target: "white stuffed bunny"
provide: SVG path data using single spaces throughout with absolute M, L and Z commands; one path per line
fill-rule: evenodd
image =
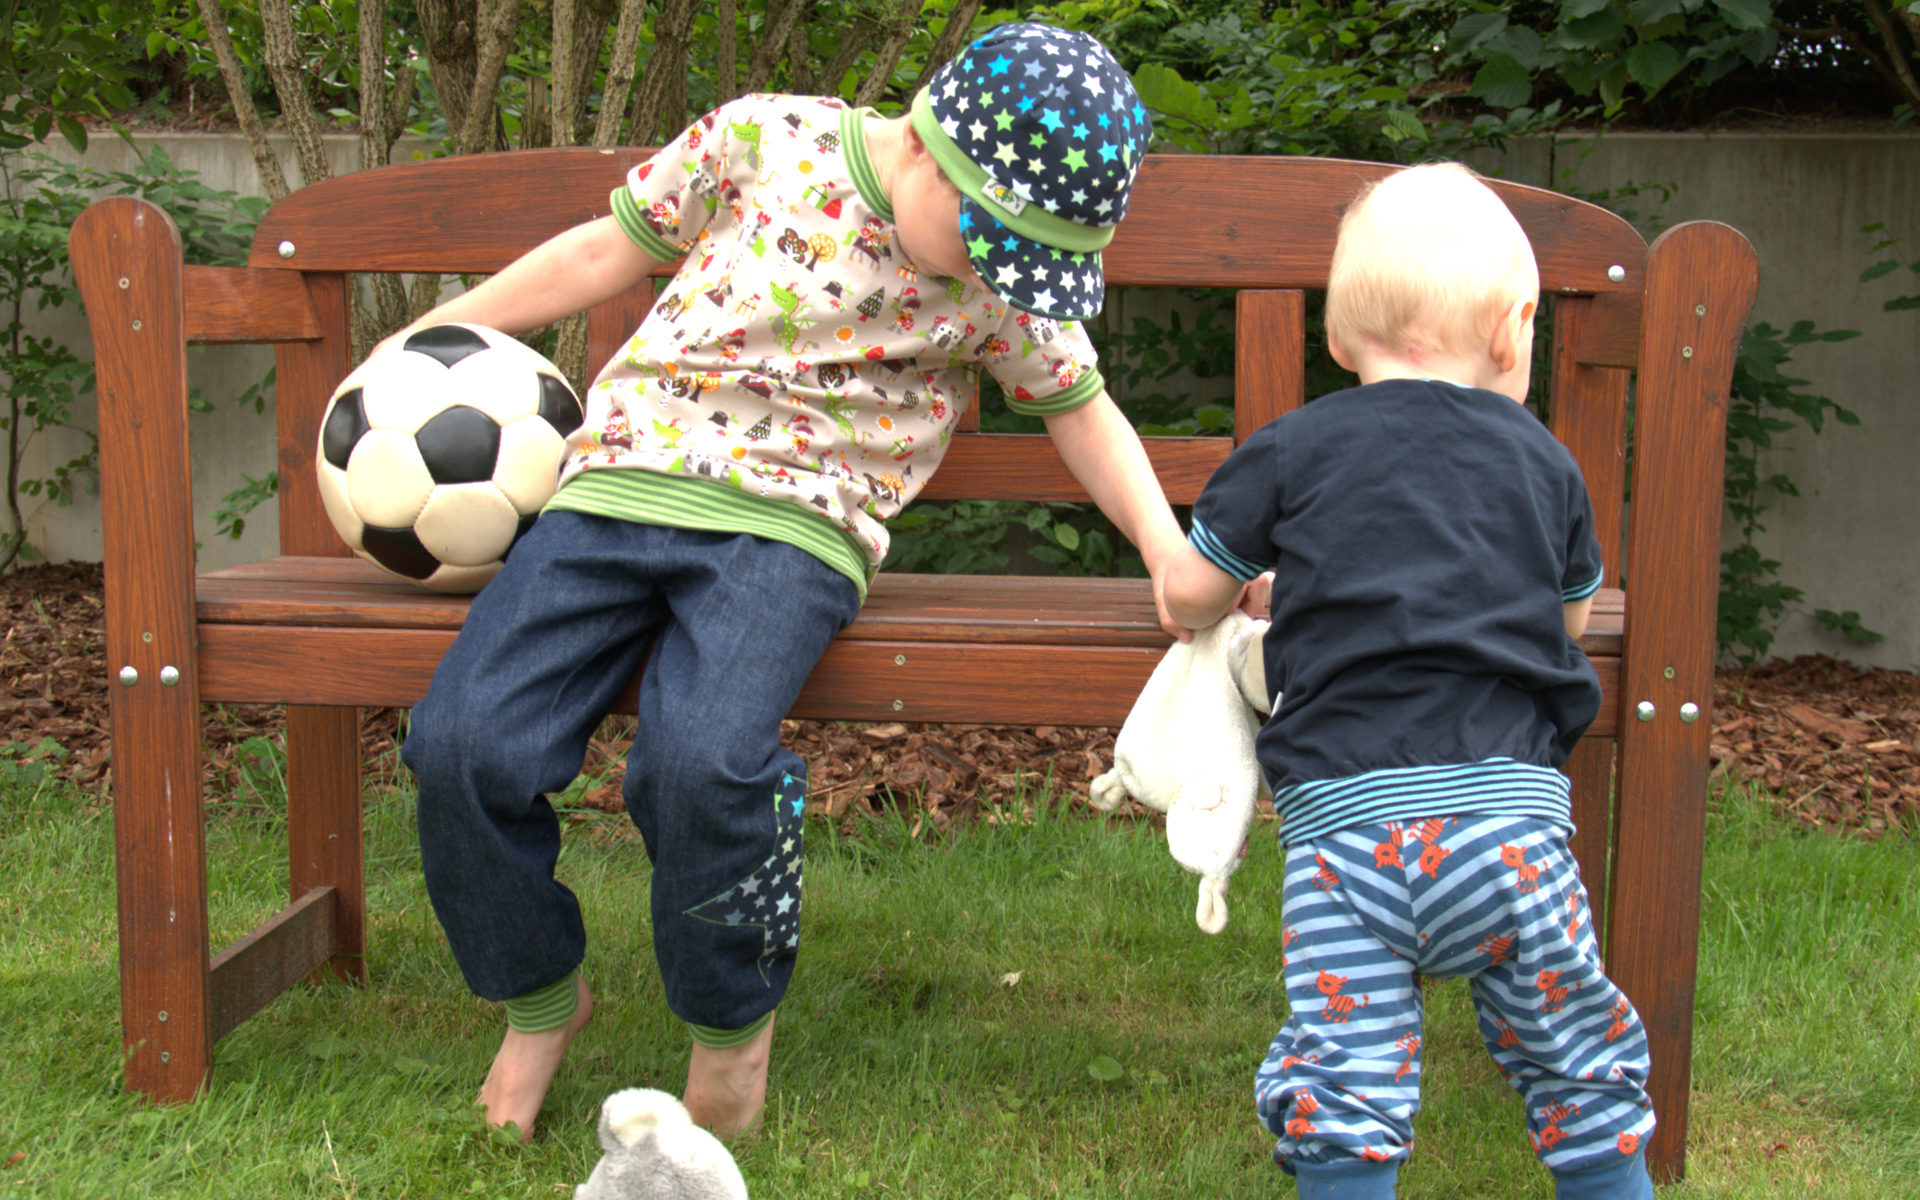
M 747 1189 L 742 1175 L 727 1149 L 714 1135 L 694 1123 L 682 1103 L 670 1094 L 652 1089 L 624 1089 L 604 1100 L 597 1134 L 604 1153 L 587 1180 L 575 1189 L 575 1200 L 747 1200 Z
M 1269 625 L 1236 609 L 1214 625 L 1169 648 L 1133 706 L 1116 741 L 1114 769 L 1092 780 L 1089 797 L 1096 808 L 1112 812 L 1126 795 L 1167 815 L 1167 845 L 1174 860 L 1200 877 L 1195 921 L 1206 933 L 1219 933 L 1229 921 L 1225 896 L 1229 877 L 1238 867 L 1262 781 L 1253 741 L 1273 701 L 1266 693 L 1261 642 Z

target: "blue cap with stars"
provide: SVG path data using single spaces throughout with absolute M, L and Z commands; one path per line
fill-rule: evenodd
M 1127 74 L 1097 38 L 1030 21 L 996 27 L 939 69 L 911 105 L 912 124 L 961 195 L 960 230 L 975 271 L 1001 299 L 1021 310 L 1060 320 L 1082 320 L 1100 313 L 1105 287 L 1100 255 L 1125 213 L 1129 192 L 1152 134 L 1147 115 Z

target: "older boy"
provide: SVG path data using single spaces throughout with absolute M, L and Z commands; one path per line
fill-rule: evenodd
M 1069 467 L 1142 554 L 1154 579 L 1182 539 L 1135 434 L 1108 398 L 1080 320 L 1098 313 L 1104 296 L 1099 254 L 1122 215 L 1150 130 L 1128 78 L 1097 40 L 1034 23 L 996 28 L 938 71 L 907 117 L 889 119 L 824 98 L 749 95 L 703 117 L 613 191 L 612 214 L 563 233 L 415 324 L 467 320 L 514 332 L 536 328 L 641 284 L 657 263 L 686 257 L 645 321 L 593 383 L 557 497 L 484 590 L 414 716 L 403 758 L 418 776 L 422 858 L 431 900 L 470 988 L 506 1006 L 509 1027 L 480 1094 L 488 1122 L 530 1130 L 560 1059 L 591 1013 L 578 902 L 553 876 L 560 833 L 546 796 L 571 781 L 594 726 L 646 659 L 624 797 L 653 862 L 652 929 L 667 1001 L 693 1037 L 685 1103 L 697 1121 L 725 1135 L 753 1126 L 764 1103 L 773 1021 L 797 952 L 805 763 L 779 744 L 779 724 L 826 644 L 855 616 L 888 546 L 885 525 L 934 472 L 968 394 L 963 371 L 983 364 L 1022 410 L 1041 415 Z
M 1525 410 L 1538 275 L 1524 232 L 1490 188 L 1462 167 L 1438 164 L 1391 174 L 1356 200 L 1343 220 L 1329 281 L 1327 319 L 1332 354 L 1362 381 L 1255 431 L 1215 474 L 1195 507 L 1189 548 L 1167 568 L 1167 609 L 1178 623 L 1204 627 L 1269 569 L 1274 636 L 1265 644 L 1268 683 L 1285 697 L 1257 740 L 1286 845 L 1283 961 L 1291 1013 L 1256 1077 L 1257 1108 L 1304 1200 L 1391 1198 L 1418 1104 L 1422 1005 L 1414 974 L 1469 977 L 1483 1038 L 1501 1071 L 1524 1099 L 1532 1142 L 1563 1200 L 1631 1200 L 1652 1195 L 1643 1149 L 1655 1119 L 1643 1087 L 1648 1067 L 1645 1035 L 1630 1003 L 1604 976 L 1583 887 L 1565 841 L 1571 827 L 1567 779 L 1556 770 L 1598 710 L 1599 683 L 1577 644 L 1602 573 L 1588 495 L 1572 456 Z

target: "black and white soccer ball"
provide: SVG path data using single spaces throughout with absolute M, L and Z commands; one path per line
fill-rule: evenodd
M 323 419 L 316 461 L 321 499 L 338 532 L 358 556 L 404 578 L 443 592 L 476 592 L 499 568 L 508 550 L 554 493 L 565 453 L 565 438 L 584 423 L 581 402 L 557 368 L 532 348 L 499 331 L 467 323 L 426 327 L 372 355 L 339 384 Z

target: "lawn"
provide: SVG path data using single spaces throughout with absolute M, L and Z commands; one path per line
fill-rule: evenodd
M 766 1130 L 735 1148 L 755 1198 L 1290 1197 L 1251 1111 L 1251 1072 L 1285 1013 L 1277 959 L 1279 854 L 1264 837 L 1234 883 L 1232 924 L 1213 939 L 1192 925 L 1193 888 L 1149 828 L 1068 817 L 1046 802 L 941 837 L 874 817 L 849 834 L 809 827 L 806 951 L 781 1017 Z M 597 1103 L 619 1086 L 681 1086 L 685 1036 L 660 1000 L 649 941 L 643 854 L 623 819 L 578 807 L 560 871 L 582 897 L 593 941 L 587 968 L 600 1004 L 550 1093 L 539 1140 L 524 1148 L 484 1133 L 469 1105 L 501 1029 L 499 1014 L 464 991 L 424 898 L 404 783 L 375 781 L 367 814 L 371 986 L 317 988 L 286 996 L 220 1043 L 213 1089 L 191 1108 L 150 1108 L 120 1091 L 111 815 L 98 800 L 42 776 L 0 749 L 0 1025 L 8 1035 L 0 1095 L 0 1195 L 48 1197 L 568 1197 L 594 1164 Z M 1870 842 L 1791 828 L 1760 797 L 1736 788 L 1716 796 L 1707 849 L 1689 1178 L 1661 1197 L 1791 1198 L 1920 1196 L 1920 840 L 1909 831 Z M 1550 1179 L 1533 1164 L 1517 1103 L 1479 1049 L 1463 987 L 1445 984 L 1429 993 L 1427 1103 L 1400 1193 L 1408 1199 L 1549 1197 Z M 208 825 L 216 937 L 232 938 L 284 899 L 284 828 L 268 755 L 248 789 L 220 801 Z

